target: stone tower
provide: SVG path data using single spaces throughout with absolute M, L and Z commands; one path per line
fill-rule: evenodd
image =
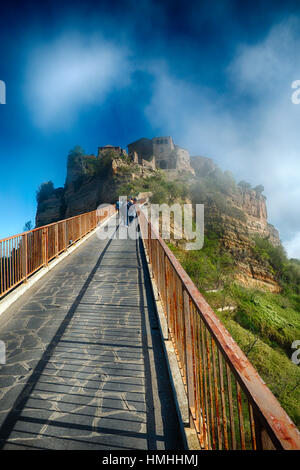
M 172 137 L 168 136 L 166 137 L 157 137 L 150 139 L 142 138 L 128 145 L 128 151 L 129 155 L 133 155 L 135 153 L 141 158 L 149 161 L 155 159 L 155 167 L 165 170 L 185 171 L 194 174 L 194 170 L 191 165 L 189 152 L 174 144 Z

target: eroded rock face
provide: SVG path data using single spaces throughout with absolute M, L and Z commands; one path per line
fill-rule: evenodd
M 174 150 L 176 157 L 176 169 L 179 171 L 183 171 L 195 174 L 195 172 L 191 165 L 190 160 L 190 156 L 188 151 L 176 145 Z
M 200 156 L 192 156 L 191 159 L 191 165 L 195 172 L 200 175 L 205 176 L 207 176 L 214 171 L 217 167 L 217 166 L 212 159 L 206 157 Z
M 253 236 L 267 237 L 274 246 L 280 246 L 280 241 L 278 232 L 267 220 L 266 198 L 255 190 L 238 188 L 228 194 L 224 194 L 224 200 L 242 216 L 229 215 L 213 204 L 205 205 L 205 229 L 217 231 L 220 235 L 222 244 L 233 256 L 237 264 L 237 281 L 249 287 L 256 287 L 278 292 L 280 288 L 268 264 L 260 259 L 256 259 L 253 250 L 254 243 Z M 132 179 L 151 176 L 157 171 L 153 167 L 153 162 L 147 160 L 148 165 L 137 164 L 133 160 L 130 164 L 120 157 L 112 160 L 112 166 L 105 175 L 89 176 L 83 160 L 79 158 L 75 165 L 68 165 L 68 171 L 65 188 L 59 188 L 47 199 L 38 204 L 36 219 L 36 226 L 41 226 L 59 220 L 96 209 L 101 202 L 113 202 L 117 199 L 115 178 L 122 178 L 122 172 L 130 173 Z M 196 175 L 208 176 L 216 170 L 217 166 L 211 159 L 199 156 L 191 158 L 191 163 Z M 189 154 L 175 145 L 173 152 L 179 152 L 178 157 L 181 162 L 176 172 L 190 164 Z M 142 139 L 142 143 L 144 146 L 146 139 Z M 92 155 L 88 158 L 97 158 Z M 165 174 L 170 174 L 171 170 Z
M 253 250 L 254 242 L 252 236 L 267 237 L 274 246 L 280 246 L 280 241 L 278 232 L 272 225 L 267 222 L 267 217 L 266 202 L 264 197 L 260 195 L 255 196 L 255 191 L 250 190 L 246 190 L 246 194 L 240 193 L 234 196 L 235 206 L 242 211 L 245 216 L 245 220 L 238 220 L 237 218 L 223 214 L 214 206 L 205 208 L 205 229 L 220 230 L 222 246 L 231 253 L 235 260 L 237 268 L 236 280 L 247 287 L 259 288 L 273 292 L 279 292 L 280 288 L 269 265 L 261 259 L 256 259 Z M 233 195 L 230 199 L 232 203 Z
M 99 178 L 89 178 L 82 183 L 79 187 L 76 187 L 76 183 L 72 183 L 66 187 L 64 199 L 65 199 L 65 205 L 66 209 L 65 211 L 64 218 L 68 218 L 73 216 L 79 214 L 91 211 L 96 209 L 102 197 L 104 188 L 103 189 L 104 181 Z
M 274 226 L 268 223 L 267 216 L 266 197 L 256 192 L 255 190 L 248 189 L 244 190 L 238 187 L 238 191 L 232 195 L 231 204 L 243 211 L 246 217 L 246 222 L 247 230 L 249 235 L 257 235 L 264 238 L 267 237 L 274 246 L 279 246 L 280 244 L 279 234 L 277 230 Z
M 117 187 L 116 178 L 122 178 L 122 172 L 129 171 L 131 180 L 140 177 L 145 178 L 153 175 L 156 171 L 151 164 L 147 165 L 137 165 L 125 161 L 121 158 L 117 158 L 112 160 L 110 168 L 106 168 L 105 173 L 92 176 L 89 176 L 83 167 L 81 160 L 69 166 L 68 169 L 65 188 L 56 189 L 50 197 L 38 204 L 36 219 L 36 225 L 37 227 L 80 214 L 94 210 L 103 202 L 107 202 L 114 203 L 120 195 L 116 193 Z
M 49 223 L 57 221 L 63 218 L 64 208 L 64 193 L 63 188 L 57 188 L 50 197 L 45 200 L 40 202 L 38 205 L 36 216 L 36 227 L 38 227 L 49 224 Z

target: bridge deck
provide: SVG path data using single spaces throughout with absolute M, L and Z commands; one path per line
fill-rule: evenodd
M 182 449 L 183 445 L 164 358 L 151 292 L 140 241 L 126 240 L 100 240 L 94 235 L 41 279 L 2 315 L 0 322 L 0 339 L 6 343 L 7 353 L 7 364 L 0 367 L 0 447 L 4 449 L 85 449 L 89 450 L 110 449 Z

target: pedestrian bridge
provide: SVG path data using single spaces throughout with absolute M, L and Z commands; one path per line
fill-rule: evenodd
M 5 449 L 129 450 L 140 449 L 154 450 L 195 449 L 300 449 L 300 436 L 297 429 L 205 301 L 183 269 L 142 213 L 140 217 L 141 238 L 127 239 L 121 232 L 127 230 L 116 222 L 115 208 L 108 205 L 102 209 L 68 219 L 0 241 L 0 299 L 0 339 L 6 346 L 6 360 L 0 367 L 0 448 Z M 114 238 L 99 237 L 96 230 L 105 230 L 105 224 L 113 226 Z

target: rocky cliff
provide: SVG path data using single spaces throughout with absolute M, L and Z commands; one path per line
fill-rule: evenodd
M 70 217 L 96 209 L 98 205 L 105 202 L 114 203 L 119 197 L 118 190 L 120 183 L 138 178 L 147 178 L 150 174 L 155 174 L 156 170 L 142 165 L 138 165 L 124 157 L 112 152 L 101 160 L 92 155 L 73 154 L 71 158 L 68 157 L 66 182 L 64 188 L 55 189 L 49 196 L 38 203 L 36 218 L 36 227 L 48 224 L 55 221 Z
M 254 287 L 266 289 L 277 293 L 280 288 L 269 264 L 263 260 L 256 257 L 253 248 L 255 244 L 254 237 L 266 238 L 274 246 L 281 246 L 278 230 L 268 222 L 267 213 L 266 198 L 260 191 L 243 186 L 236 185 L 231 174 L 227 172 L 223 173 L 211 159 L 199 156 L 192 158 L 192 164 L 198 178 L 197 185 L 204 184 L 205 196 L 201 195 L 198 202 L 203 202 L 205 207 L 205 230 L 217 232 L 225 250 L 232 254 L 236 263 L 236 279 L 248 287 Z M 210 189 L 213 184 L 213 191 Z
M 192 190 L 193 185 L 198 191 L 194 202 L 204 203 L 205 209 L 205 232 L 212 231 L 217 233 L 224 249 L 232 254 L 236 262 L 236 278 L 244 285 L 266 289 L 277 292 L 280 288 L 268 263 L 256 257 L 253 248 L 254 244 L 253 237 L 257 236 L 268 239 L 274 246 L 280 245 L 280 241 L 278 231 L 268 223 L 267 214 L 266 197 L 257 190 L 237 185 L 228 171 L 223 173 L 211 159 L 199 156 L 190 158 L 195 174 L 181 182 Z M 115 202 L 119 196 L 118 191 L 121 182 L 145 179 L 159 171 L 131 160 L 125 155 L 121 156 L 113 153 L 107 154 L 101 159 L 91 155 L 83 155 L 81 151 L 76 151 L 69 155 L 65 187 L 56 189 L 45 199 L 39 202 L 36 217 L 36 226 L 44 225 L 65 218 L 96 209 L 101 202 Z
M 280 244 L 277 230 L 273 226 L 269 225 L 264 217 L 256 217 L 245 212 L 246 217 L 242 220 L 230 215 L 220 213 L 219 209 L 213 205 L 205 208 L 205 230 L 219 231 L 221 243 L 225 250 L 229 252 L 234 258 L 236 266 L 236 279 L 245 286 L 260 288 L 274 292 L 279 292 L 280 288 L 269 264 L 261 259 L 257 259 L 253 250 L 254 244 L 252 236 L 267 237 L 275 246 Z M 256 201 L 259 207 L 262 201 Z

